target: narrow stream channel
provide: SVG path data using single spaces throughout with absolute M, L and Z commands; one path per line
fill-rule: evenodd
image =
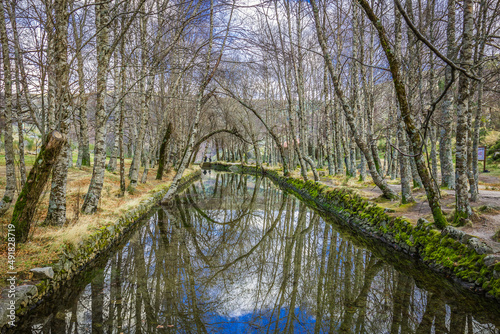
M 380 245 L 361 242 L 347 232 L 340 230 L 332 219 L 323 217 L 292 196 L 278 189 L 269 179 L 251 176 L 207 171 L 205 175 L 177 197 L 171 206 L 154 209 L 125 242 L 76 280 L 60 294 L 45 302 L 19 323 L 16 332 L 27 333 L 346 333 L 500 333 L 500 313 L 498 304 L 467 292 L 445 279 L 441 279 L 413 260 L 394 253 Z

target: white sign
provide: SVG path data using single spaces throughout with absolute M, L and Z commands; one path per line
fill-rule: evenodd
M 485 159 L 485 147 L 478 147 L 478 161 L 484 161 Z

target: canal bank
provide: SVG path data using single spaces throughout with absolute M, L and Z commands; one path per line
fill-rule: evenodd
M 34 268 L 34 278 L 39 283 L 14 286 L 12 292 L 10 287 L 3 290 L 0 302 L 0 327 L 3 332 L 9 325 L 16 322 L 31 309 L 40 303 L 47 297 L 57 292 L 76 275 L 89 268 L 100 258 L 121 241 L 135 227 L 136 223 L 152 209 L 163 197 L 169 189 L 169 184 L 165 184 L 135 206 L 129 209 L 112 224 L 103 227 L 91 234 L 75 246 L 71 244 L 64 245 L 56 263 L 50 267 Z M 181 191 L 201 174 L 201 170 L 198 168 L 182 178 L 178 191 Z
M 421 261 L 433 271 L 450 278 L 464 287 L 479 294 L 483 294 L 487 297 L 500 301 L 500 254 L 494 254 L 492 249 L 479 239 L 450 226 L 438 231 L 433 224 L 423 219 L 419 220 L 416 227 L 402 217 L 390 217 L 384 209 L 370 202 L 349 190 L 332 188 L 319 183 L 281 176 L 275 171 L 237 164 L 219 163 L 204 163 L 201 168 L 231 172 L 263 175 L 271 179 L 283 189 L 293 194 L 313 208 L 335 216 L 341 222 L 361 235 L 377 239 L 392 247 Z

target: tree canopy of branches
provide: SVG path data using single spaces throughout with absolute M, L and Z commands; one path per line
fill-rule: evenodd
M 38 137 L 44 146 L 50 133 L 57 131 L 66 139 L 51 171 L 50 201 L 45 224 L 65 225 L 68 168 L 73 162 L 73 147 L 77 147 L 76 167 L 92 166 L 92 176 L 80 211 L 92 215 L 99 207 L 106 171 L 120 173 L 121 197 L 147 180 L 149 169 L 159 165 L 155 178 L 162 179 L 164 171 L 177 171 L 164 201 L 171 199 L 188 164 L 208 159 L 280 166 L 286 176 L 298 169 L 305 180 L 311 175 L 316 182 L 325 173 L 372 180 L 386 198 L 407 203 L 414 201 L 412 187 L 423 187 L 437 227 L 447 225 L 440 206 L 440 186 L 456 190 L 455 222 L 462 223 L 473 214 L 469 203 L 478 199 L 478 151 L 482 130 L 500 128 L 497 115 L 500 111 L 500 4 L 494 0 L 432 0 L 414 1 L 318 0 L 304 1 L 172 0 L 93 1 L 85 0 L 0 0 L 2 71 L 1 121 L 6 167 L 5 191 L 0 203 L 0 214 L 5 214 L 19 189 L 26 182 L 25 137 Z M 401 194 L 388 184 L 387 179 L 401 180 Z M 125 158 L 132 159 L 127 174 Z

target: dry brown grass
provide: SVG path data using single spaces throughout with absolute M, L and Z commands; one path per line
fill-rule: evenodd
M 89 186 L 92 172 L 92 168 L 84 167 L 80 169 L 71 168 L 68 175 L 67 198 L 67 221 L 64 227 L 42 226 L 48 207 L 50 182 L 39 205 L 35 221 L 32 227 L 32 235 L 27 243 L 16 245 L 16 267 L 19 280 L 28 280 L 32 277 L 29 272 L 31 268 L 49 265 L 57 260 L 60 250 L 64 244 L 76 244 L 97 229 L 115 222 L 124 212 L 135 206 L 161 185 L 169 184 L 175 174 L 173 170 L 165 176 L 162 181 L 155 180 L 156 168 L 149 170 L 147 184 L 139 183 L 133 194 L 126 192 L 125 197 L 118 197 L 119 191 L 119 172 L 111 173 L 106 170 L 104 184 L 98 209 L 96 213 L 92 215 L 81 214 L 79 209 L 83 203 L 83 198 Z M 0 217 L 1 236 L 6 234 L 6 226 L 10 221 L 13 209 L 13 204 L 5 216 Z M 0 277 L 2 277 L 2 285 L 5 281 L 3 276 L 7 271 L 7 261 L 0 261 Z M 3 239 L 0 248 L 0 253 L 5 260 L 7 257 L 7 246 Z M 5 183 L 5 166 L 0 166 L 0 182 Z M 130 161 L 126 161 L 126 171 L 127 173 Z M 192 172 L 192 168 L 186 170 L 185 174 Z
M 500 138 L 500 131 L 490 130 L 492 131 L 488 131 L 487 135 L 484 137 L 481 143 L 483 145 L 487 146 L 491 146 L 495 144 Z

